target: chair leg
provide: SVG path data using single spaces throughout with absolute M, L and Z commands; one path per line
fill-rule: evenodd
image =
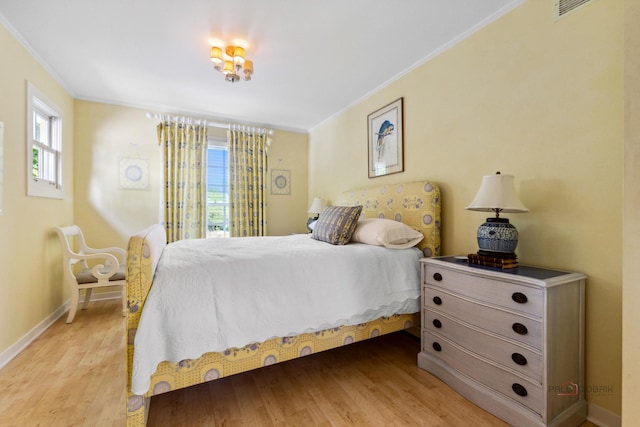
M 87 309 L 91 298 L 92 292 L 92 288 L 86 288 L 85 290 L 83 306 L 82 307 L 83 310 Z
M 69 312 L 66 322 L 67 324 L 71 323 L 74 319 L 77 309 L 79 301 L 79 290 L 77 289 L 72 289 L 71 294 L 71 300 Z

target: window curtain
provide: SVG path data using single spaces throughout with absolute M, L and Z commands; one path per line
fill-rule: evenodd
M 267 153 L 271 140 L 265 131 L 230 128 L 227 133 L 229 149 L 230 201 L 230 237 L 265 236 L 267 230 L 265 188 L 267 188 Z
M 163 146 L 165 191 L 164 192 L 164 224 L 169 242 L 185 239 L 206 237 L 206 167 L 207 129 L 206 125 L 196 125 L 171 121 L 166 121 L 159 124 L 157 128 L 158 142 Z

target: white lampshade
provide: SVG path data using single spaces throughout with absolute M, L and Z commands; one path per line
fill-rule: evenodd
M 317 197 L 315 197 L 308 211 L 308 213 L 315 214 L 319 214 L 327 207 L 327 203 L 324 199 Z
M 525 207 L 519 199 L 515 190 L 514 179 L 513 175 L 505 175 L 498 172 L 494 175 L 483 176 L 482 182 L 479 190 L 472 202 L 465 209 L 474 211 L 493 212 L 497 214 L 501 212 L 508 213 L 516 213 L 529 212 L 529 209 Z

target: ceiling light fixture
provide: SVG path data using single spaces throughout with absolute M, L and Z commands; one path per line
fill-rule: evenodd
M 241 78 L 246 81 L 251 80 L 251 76 L 253 73 L 253 62 L 245 58 L 245 51 L 243 47 L 237 46 L 228 46 L 224 48 L 213 46 L 211 49 L 210 58 L 214 65 L 216 70 L 223 73 L 225 76 L 225 80 L 232 83 L 238 82 Z M 243 73 L 242 78 L 240 73 Z

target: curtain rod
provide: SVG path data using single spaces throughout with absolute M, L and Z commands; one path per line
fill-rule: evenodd
M 197 118 L 188 116 L 180 115 L 162 114 L 158 113 L 146 112 L 146 118 L 164 121 L 174 121 L 207 126 L 228 129 L 248 131 L 255 131 L 267 133 L 269 135 L 273 135 L 273 130 L 264 128 L 259 128 L 251 126 L 217 122 L 211 121 L 201 118 Z
M 147 112 L 146 115 L 147 118 L 152 119 L 163 121 L 171 121 L 191 123 L 198 124 L 215 127 L 224 128 L 228 128 L 229 124 L 222 123 L 209 121 L 205 119 L 181 115 L 176 115 L 166 114 Z

